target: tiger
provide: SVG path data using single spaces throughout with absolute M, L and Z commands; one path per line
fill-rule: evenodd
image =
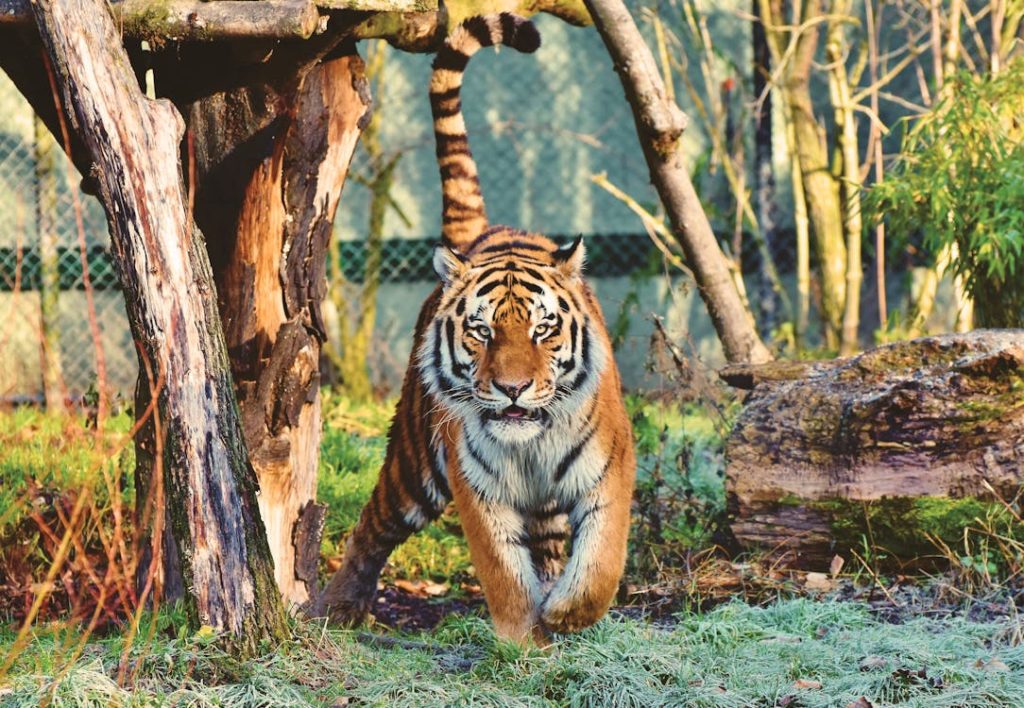
M 443 193 L 442 237 L 433 259 L 440 282 L 424 303 L 415 328 L 413 349 L 390 431 L 384 463 L 374 490 L 348 540 L 342 564 L 323 591 L 320 607 L 331 620 L 352 625 L 365 619 L 374 601 L 379 575 L 393 549 L 440 515 L 453 500 L 497 636 L 515 641 L 545 643 L 553 633 L 577 632 L 601 619 L 615 597 L 624 568 L 636 465 L 631 427 L 601 307 L 583 277 L 585 250 L 581 237 L 564 247 L 542 235 L 488 223 L 475 163 L 469 149 L 459 93 L 468 59 L 482 47 L 503 44 L 526 54 L 537 50 L 541 40 L 533 23 L 509 13 L 470 18 L 452 31 L 434 60 L 429 92 Z

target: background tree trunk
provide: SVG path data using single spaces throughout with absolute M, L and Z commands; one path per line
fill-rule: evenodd
M 776 266 L 785 260 L 785 248 L 781 241 L 778 225 L 777 197 L 773 161 L 773 107 L 771 87 L 769 86 L 772 64 L 764 26 L 760 19 L 755 19 L 751 24 L 752 65 L 751 70 L 753 96 L 759 107 L 754 113 L 754 163 L 753 167 L 754 189 L 754 203 L 758 224 L 765 243 L 766 257 L 762 257 L 762 273 L 758 290 L 760 330 L 763 338 L 770 337 L 789 313 L 784 312 L 782 299 L 772 286 L 768 268 L 773 262 Z M 761 18 L 761 0 L 751 0 L 751 10 L 755 18 Z
M 927 553 L 927 540 L 905 517 L 918 498 L 1015 499 L 1024 480 L 1024 407 L 1020 391 L 1024 383 L 1024 330 L 980 330 L 972 333 L 921 339 L 884 346 L 850 359 L 816 363 L 782 362 L 761 367 L 734 367 L 723 372 L 724 379 L 740 387 L 753 389 L 727 443 L 727 490 L 733 532 L 742 544 L 780 553 L 800 565 L 825 568 L 833 553 L 860 547 L 863 534 L 892 555 Z M 869 520 L 879 513 L 896 519 L 887 530 Z M 916 547 L 905 537 L 917 534 Z
M 655 186 L 669 217 L 673 234 L 680 244 L 723 347 L 727 359 L 731 362 L 763 363 L 773 358 L 758 335 L 752 315 L 744 305 L 730 275 L 728 263 L 716 239 L 684 165 L 678 143 L 687 122 L 686 116 L 669 98 L 653 57 L 628 10 L 621 0 L 586 0 L 586 6 L 611 56 L 634 114 L 639 139 Z
M 308 601 L 316 583 L 299 565 L 303 549 L 295 547 L 297 536 L 319 546 L 319 531 L 299 528 L 301 519 L 317 525 L 320 515 L 303 513 L 314 508 L 321 432 L 319 360 L 326 333 L 320 306 L 326 291 L 326 256 L 337 206 L 356 142 L 370 111 L 362 61 L 349 43 L 320 63 L 309 63 L 282 80 L 255 82 L 188 101 L 179 99 L 193 136 L 196 184 L 196 220 L 208 236 L 208 247 L 217 285 L 218 302 L 240 408 L 245 441 L 260 484 L 259 506 L 275 565 L 275 579 L 287 603 L 300 606 Z M 183 71 L 157 63 L 157 86 L 164 71 Z
M 212 275 L 202 235 L 190 216 L 177 156 L 183 131 L 182 119 L 168 102 L 150 101 L 142 94 L 107 7 L 98 0 L 48 0 L 31 4 L 39 30 L 52 62 L 74 128 L 95 162 L 99 189 L 111 229 L 112 250 L 124 292 L 132 332 L 140 348 L 140 369 L 159 373 L 157 411 L 165 432 L 158 469 L 162 467 L 171 525 L 185 583 L 187 605 L 192 626 L 209 625 L 226 633 L 239 653 L 254 653 L 263 640 L 284 638 L 286 628 L 280 598 L 273 581 L 272 561 L 256 502 L 256 480 L 245 449 L 222 332 L 215 305 Z

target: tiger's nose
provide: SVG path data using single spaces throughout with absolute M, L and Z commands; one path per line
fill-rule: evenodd
M 527 389 L 533 382 L 532 380 L 518 381 L 498 381 L 496 378 L 493 382 L 494 387 L 503 393 L 514 403 L 515 403 L 519 395 Z

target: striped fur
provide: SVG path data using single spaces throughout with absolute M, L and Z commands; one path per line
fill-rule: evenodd
M 441 175 L 443 200 L 442 235 L 445 244 L 459 250 L 486 230 L 488 223 L 479 183 L 477 167 L 470 152 L 466 127 L 462 113 L 460 96 L 464 72 L 469 60 L 480 48 L 503 44 L 525 53 L 532 53 L 540 46 L 540 38 L 534 26 L 522 18 L 506 13 L 468 19 L 451 33 L 434 60 L 430 88 L 430 100 L 433 117 L 437 157 Z
M 379 574 L 392 549 L 441 513 L 453 499 L 498 633 L 510 639 L 543 641 L 548 632 L 576 631 L 600 619 L 613 599 L 624 566 L 635 465 L 631 431 L 602 313 L 582 274 L 584 248 L 580 240 L 561 250 L 545 236 L 494 226 L 436 252 L 435 265 L 442 282 L 423 306 L 416 328 L 413 353 L 394 420 L 381 476 L 348 542 L 343 566 L 326 587 L 322 600 L 332 619 L 349 623 L 363 619 L 371 607 Z M 499 27 L 511 21 L 480 20 L 474 26 Z M 469 53 L 464 40 L 450 43 Z M 571 541 L 572 554 L 565 559 L 566 541 Z

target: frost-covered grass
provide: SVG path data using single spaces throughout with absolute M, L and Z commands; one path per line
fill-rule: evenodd
M 863 697 L 875 705 L 942 706 L 1024 706 L 1024 648 L 1018 643 L 1021 627 L 1010 620 L 990 623 L 920 618 L 901 625 L 880 623 L 857 604 L 792 599 L 758 609 L 737 601 L 703 614 L 684 614 L 672 628 L 660 628 L 634 620 L 610 617 L 582 634 L 558 639 L 548 650 L 526 650 L 496 641 L 485 619 L 453 618 L 431 633 L 395 638 L 356 632 L 326 631 L 311 625 L 296 626 L 300 638 L 260 660 L 239 664 L 222 655 L 208 638 L 183 638 L 140 643 L 131 649 L 121 685 L 116 680 L 123 647 L 119 638 L 93 642 L 65 673 L 54 658 L 52 639 L 42 635 L 17 662 L 14 673 L 0 681 L 0 705 L 31 706 L 47 700 L 51 706 L 284 706 L 358 704 L 398 706 L 455 705 L 776 706 L 844 706 Z

